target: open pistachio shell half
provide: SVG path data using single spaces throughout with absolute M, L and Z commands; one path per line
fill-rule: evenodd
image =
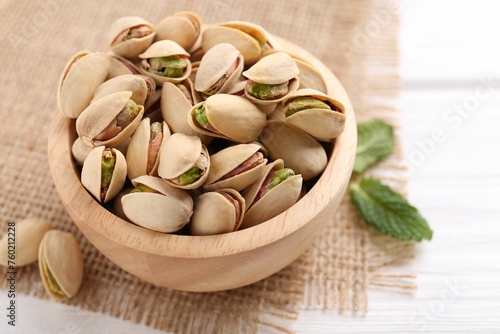
M 190 136 L 179 133 L 174 133 L 168 138 L 162 146 L 160 154 L 160 160 L 158 169 L 158 173 L 169 185 L 183 189 L 193 189 L 197 188 L 203 184 L 208 176 L 210 165 L 210 158 L 206 147 L 201 142 L 200 138 L 195 136 Z
M 87 107 L 78 118 L 76 122 L 76 130 L 79 136 L 86 145 L 90 147 L 103 146 L 115 147 L 130 137 L 137 127 L 142 119 L 144 112 L 144 106 L 138 105 L 131 99 L 132 95 L 132 91 L 123 91 L 104 96 Z
M 275 160 L 282 159 L 287 167 L 293 169 L 296 173 L 301 174 L 304 180 L 308 180 L 318 175 L 323 172 L 327 164 L 327 158 L 326 151 L 320 143 L 307 133 L 290 125 L 285 122 L 270 120 L 259 137 L 260 142 L 267 148 L 270 157 Z
M 189 77 L 191 70 L 191 63 L 189 59 L 189 53 L 184 50 L 180 45 L 173 41 L 169 40 L 162 40 L 152 44 L 145 52 L 139 55 L 142 60 L 139 70 L 143 74 L 153 78 L 158 85 L 161 85 L 165 82 L 171 82 L 175 84 L 179 83 Z
M 344 106 L 338 101 L 318 91 L 311 89 L 301 89 L 293 93 L 283 100 L 284 110 L 287 123 L 304 131 L 319 140 L 326 141 L 336 137 L 342 133 L 344 129 L 345 121 Z
M 133 223 L 148 229 L 160 232 L 169 233 L 177 231 L 186 225 L 189 221 L 193 212 L 193 200 L 187 191 L 170 186 L 160 178 L 151 176 L 141 176 L 131 181 L 135 188 L 128 194 L 124 195 L 121 200 L 124 213 Z
M 211 167 L 206 181 L 203 187 L 207 190 L 214 190 L 224 188 L 231 188 L 239 191 L 244 189 L 256 180 L 264 171 L 267 161 L 263 154 L 259 145 L 253 144 L 242 144 L 231 146 L 211 155 Z
M 84 187 L 101 203 L 106 203 L 118 194 L 122 189 L 125 183 L 127 174 L 127 167 L 125 158 L 121 152 L 113 148 L 110 149 L 100 146 L 93 149 L 86 158 L 83 165 L 81 175 L 81 181 Z
M 144 52 L 152 43 L 155 37 L 154 26 L 146 20 L 136 16 L 129 16 L 127 17 L 122 17 L 116 20 L 110 28 L 109 39 L 109 44 L 111 51 L 117 55 L 130 59 L 136 59 L 138 55 Z
M 198 15 L 193 12 L 179 12 L 168 16 L 159 23 L 156 27 L 156 41 L 163 40 L 171 40 L 177 43 L 186 50 L 191 50 L 200 35 L 201 27 L 201 21 Z
M 250 227 L 261 223 L 276 216 L 291 207 L 299 198 L 302 186 L 302 179 L 301 175 L 296 175 L 292 169 L 285 168 L 281 159 L 279 159 L 267 165 L 261 177 L 254 182 L 251 186 L 244 190 L 243 194 L 246 204 L 246 212 L 242 222 L 241 229 Z
M 241 74 L 243 70 L 243 57 L 239 51 L 232 45 L 227 43 L 221 43 L 208 50 L 201 60 L 196 76 L 195 89 L 206 96 L 210 96 L 219 93 L 233 94 L 241 90 L 236 83 L 241 81 Z
M 16 236 L 15 241 L 16 243 L 15 254 L 8 252 L 9 248 L 8 243 L 12 241 L 12 235 L 6 232 L 0 240 L 0 265 L 8 267 L 10 263 L 15 263 L 16 268 L 28 265 L 35 262 L 38 257 L 38 249 L 44 234 L 52 228 L 51 224 L 47 221 L 42 219 L 29 218 L 17 222 L 15 227 L 16 229 Z
M 167 123 L 173 133 L 182 133 L 188 135 L 201 137 L 200 138 L 203 144 L 207 145 L 211 141 L 212 137 L 203 135 L 191 128 L 187 121 L 187 116 L 193 105 L 198 103 L 202 100 L 198 92 L 194 90 L 192 81 L 188 78 L 179 84 L 174 84 L 167 82 L 163 84 L 161 96 L 161 113 L 163 118 Z
M 202 49 L 206 52 L 217 44 L 224 43 L 228 43 L 234 45 L 240 52 L 244 58 L 245 65 L 249 66 L 258 61 L 261 56 L 267 40 L 267 35 L 264 29 L 257 25 L 248 22 L 240 21 L 230 21 L 206 27 L 202 34 Z
M 159 155 L 161 147 L 165 141 L 171 134 L 166 122 L 157 122 L 151 123 L 150 118 L 144 118 L 132 136 L 128 147 L 126 156 L 129 179 L 134 179 L 142 175 L 152 175 L 157 176 L 157 171 L 159 163 Z
M 110 63 L 109 57 L 102 53 L 91 53 L 88 51 L 80 51 L 72 57 L 65 67 L 59 80 L 57 91 L 57 102 L 58 108 L 64 116 L 71 118 L 77 118 L 90 103 L 95 91 L 100 84 L 103 83 L 107 76 Z
M 146 76 L 129 74 L 116 77 L 104 82 L 96 90 L 93 98 L 92 103 L 105 96 L 113 93 L 125 91 L 132 91 L 132 96 L 130 97 L 136 104 L 145 106 L 156 89 L 156 85 L 153 79 Z
M 83 278 L 83 260 L 81 251 L 78 243 L 74 236 L 70 233 L 57 230 L 50 230 L 45 233 L 38 249 L 38 264 L 43 286 L 51 298 L 57 301 L 62 301 L 72 297 L 77 293 L 81 285 Z
M 207 100 L 196 105 L 190 110 L 187 120 L 189 125 L 195 130 L 202 134 L 214 137 L 222 138 L 234 141 L 238 143 L 248 143 L 255 140 L 262 130 L 266 123 L 266 115 L 257 107 L 245 98 L 238 96 L 226 94 L 217 94 L 207 98 Z
M 245 211 L 245 201 L 241 195 L 234 189 L 220 189 L 220 190 L 205 193 L 196 198 L 194 205 L 194 212 L 190 222 L 191 232 L 194 235 L 212 235 L 232 232 L 237 230 L 241 225 Z
M 297 90 L 299 86 L 299 82 L 297 78 L 299 70 L 295 62 L 287 53 L 281 52 L 276 52 L 260 59 L 256 64 L 242 74 L 249 79 L 245 87 L 245 96 L 254 103 L 264 105 L 275 104 L 282 101 L 289 94 Z

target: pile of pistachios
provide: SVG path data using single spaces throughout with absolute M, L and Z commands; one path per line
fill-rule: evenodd
M 345 122 L 344 105 L 328 94 L 327 86 L 321 74 L 308 60 L 283 50 L 277 40 L 258 25 L 239 20 L 203 26 L 197 14 L 190 12 L 180 12 L 168 16 L 155 26 L 140 17 L 123 17 L 116 20 L 110 29 L 108 53 L 80 51 L 70 59 L 61 76 L 57 93 L 58 107 L 65 116 L 76 120 L 77 139 L 72 146 L 73 157 L 81 167 L 81 183 L 97 200 L 109 208 L 119 217 L 151 230 L 169 233 L 181 231 L 195 235 L 221 234 L 250 227 L 270 219 L 291 207 L 307 190 L 303 182 L 314 182 L 327 166 L 328 156 L 325 148 L 343 131 Z

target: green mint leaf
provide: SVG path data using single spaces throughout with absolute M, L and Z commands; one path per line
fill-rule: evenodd
M 358 173 L 361 173 L 374 164 L 384 158 L 390 155 L 393 151 L 395 146 L 393 129 L 391 125 L 379 120 L 370 121 L 359 123 L 357 127 L 358 135 L 358 140 L 356 153 L 356 157 L 353 170 Z
M 420 214 L 417 209 L 409 204 L 407 200 L 387 186 L 374 179 L 364 178 L 358 183 L 352 184 L 350 187 L 351 200 L 359 216 L 382 233 L 395 238 L 407 240 L 419 241 L 432 239 L 433 232 L 425 220 Z

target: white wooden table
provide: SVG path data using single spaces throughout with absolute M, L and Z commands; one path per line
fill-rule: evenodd
M 426 216 L 434 231 L 433 241 L 419 244 L 417 257 L 411 264 L 396 269 L 403 273 L 409 272 L 417 274 L 418 291 L 412 295 L 374 290 L 370 291 L 370 312 L 366 315 L 346 313 L 340 314 L 336 311 L 303 310 L 293 328 L 300 333 L 366 332 L 500 332 L 500 80 L 500 2 L 492 0 L 439 0 L 403 0 L 401 41 L 403 87 L 401 105 L 403 120 L 402 134 L 407 160 L 412 168 L 409 178 L 409 199 Z M 17 328 L 8 328 L 4 315 L 0 321 L 0 333 L 63 333 L 67 334 L 88 333 L 160 333 L 143 326 L 59 304 L 20 295 L 18 299 Z

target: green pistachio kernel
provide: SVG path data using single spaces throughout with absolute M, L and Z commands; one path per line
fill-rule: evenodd
M 248 93 L 258 99 L 265 100 L 270 100 L 277 99 L 282 97 L 288 93 L 288 81 L 280 84 L 273 85 L 269 84 L 264 84 L 253 82 L 248 88 Z
M 114 169 L 116 162 L 116 158 L 111 150 L 112 149 L 107 149 L 103 151 L 103 155 L 101 165 L 101 188 L 103 189 L 107 189 L 110 185 L 114 170 Z
M 274 175 L 268 188 L 268 190 L 269 190 L 275 187 L 282 182 L 291 177 L 295 175 L 294 171 L 293 170 L 288 168 L 284 168 L 284 169 L 277 170 Z
M 198 179 L 200 178 L 202 171 L 203 170 L 196 166 L 193 166 L 193 167 L 183 174 L 179 176 L 179 182 L 181 185 L 185 185 L 190 184 L 194 182 Z
M 56 294 L 61 296 L 65 296 L 65 294 L 62 290 L 57 281 L 49 269 L 45 261 L 43 260 L 42 259 L 42 263 L 43 273 L 45 274 L 50 291 Z
M 150 66 L 149 71 L 159 75 L 172 78 L 176 78 L 181 77 L 187 65 L 186 61 L 181 58 L 177 56 L 168 56 L 166 57 L 150 58 L 149 62 Z
M 205 112 L 205 107 L 203 103 L 202 105 L 195 110 L 195 116 L 196 120 L 202 127 L 207 125 L 208 124 L 208 120 L 206 115 Z
M 117 122 L 116 125 L 122 129 L 129 125 L 138 114 L 139 112 L 139 108 L 136 103 L 132 100 L 130 99 L 122 110 L 117 116 L 116 118 Z
M 300 111 L 311 109 L 322 109 L 331 110 L 330 106 L 324 102 L 314 98 L 310 97 L 299 97 L 290 102 L 287 106 L 285 112 L 285 116 L 288 117 Z
M 140 184 L 130 191 L 130 193 L 146 192 L 149 193 L 156 193 L 156 190 L 153 189 L 145 185 L 141 184 Z

